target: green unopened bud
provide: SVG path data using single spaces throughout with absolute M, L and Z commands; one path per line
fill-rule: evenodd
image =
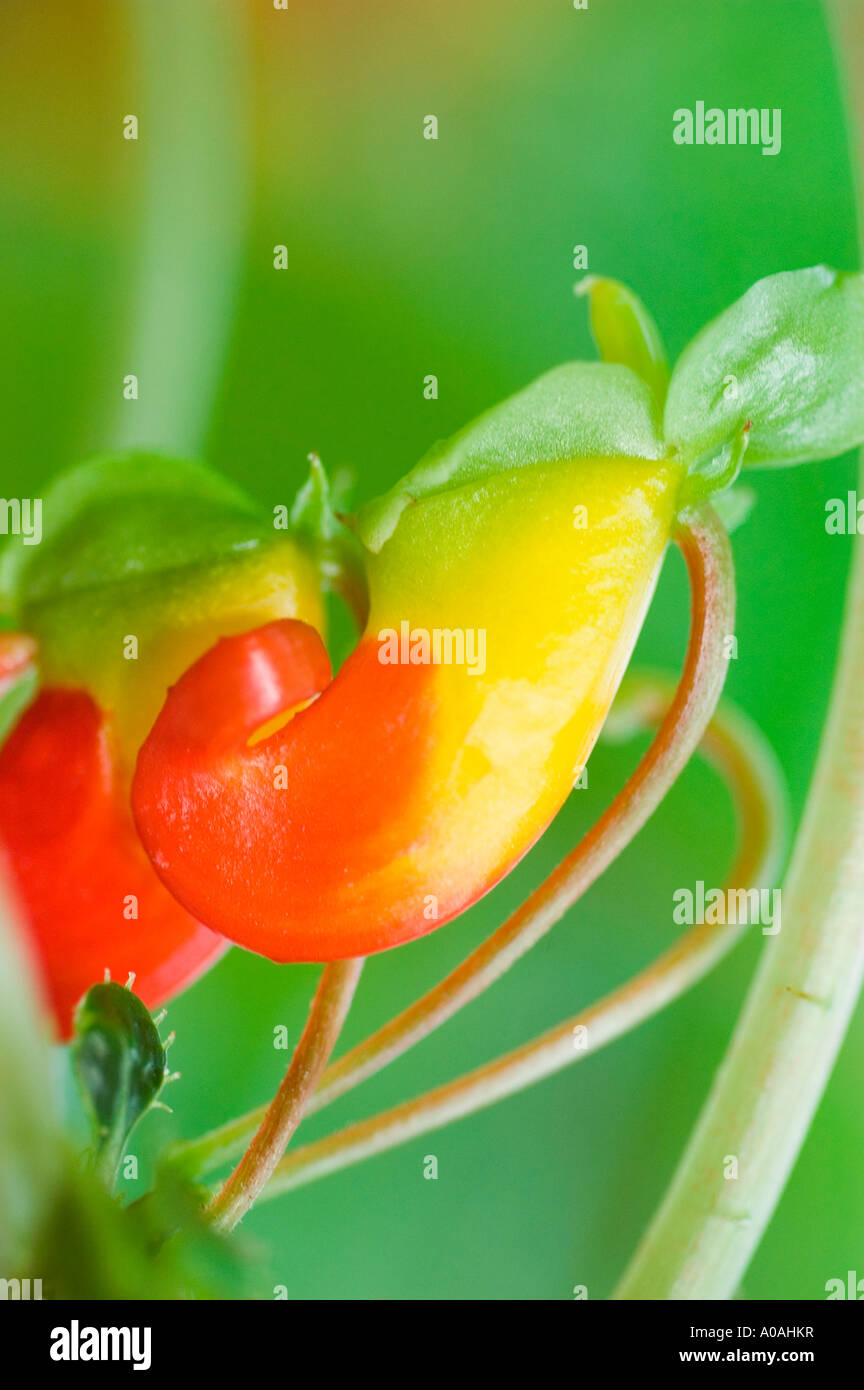
M 71 1054 L 74 1071 L 94 1132 L 93 1148 L 94 1164 L 110 1188 L 113 1184 L 131 1133 L 142 1116 L 156 1104 L 169 1076 L 166 1064 L 166 1046 L 162 1042 L 152 1016 L 132 990 L 110 981 L 92 986 L 77 1008 Z

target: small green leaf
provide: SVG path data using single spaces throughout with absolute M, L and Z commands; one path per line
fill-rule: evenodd
M 142 1116 L 155 1104 L 167 1079 L 166 1052 L 150 1013 L 131 989 L 109 981 L 92 987 L 78 1006 L 75 1018 L 75 1033 L 71 1046 L 71 1058 L 78 1085 L 94 1131 L 94 1161 L 108 1185 L 112 1186 L 131 1132 Z
M 403 511 L 414 500 L 474 484 L 501 472 L 591 457 L 635 457 L 654 460 L 663 457 L 657 408 L 648 385 L 627 367 L 602 363 L 575 362 L 559 366 L 481 416 L 450 439 L 440 443 L 388 493 L 362 507 L 357 516 L 357 532 L 368 549 L 377 553 L 394 532 Z
M 864 441 L 864 277 L 819 266 L 763 278 L 692 340 L 673 369 L 666 405 L 664 427 L 667 443 L 677 448 L 691 465 L 723 450 L 749 420 L 751 427 L 745 466 L 779 466 L 834 457 Z
M 630 367 L 649 387 L 658 406 L 662 409 L 669 380 L 668 360 L 659 330 L 653 318 L 637 295 L 621 282 L 604 277 L 588 275 L 575 286 L 576 294 L 588 296 L 592 334 L 603 361 Z
M 293 530 L 298 538 L 319 542 L 329 542 L 345 534 L 345 526 L 336 513 L 331 484 L 325 469 L 318 455 L 313 453 L 308 456 L 309 476 L 298 492 L 292 507 L 290 518 Z
M 310 467 L 309 477 L 296 496 L 290 516 L 293 532 L 298 544 L 310 552 L 317 570 L 319 583 L 323 592 L 338 594 L 350 612 L 359 631 L 363 630 L 368 612 L 368 595 L 362 549 L 357 537 L 337 512 L 346 502 L 352 479 L 345 469 L 331 483 L 318 455 L 313 453 L 308 456 Z

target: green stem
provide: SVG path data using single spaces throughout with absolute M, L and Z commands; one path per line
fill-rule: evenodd
M 140 86 L 130 94 L 129 112 L 139 118 L 138 140 L 129 142 L 127 156 L 136 165 L 139 194 L 137 273 L 134 283 L 133 330 L 117 371 L 117 409 L 109 437 L 114 448 L 157 447 L 197 454 L 204 443 L 227 344 L 228 327 L 242 267 L 248 193 L 248 44 L 242 7 L 202 0 L 134 0 L 131 11 Z M 129 373 L 138 377 L 139 398 L 131 401 L 121 397 L 122 378 Z
M 700 926 L 690 929 L 675 946 L 622 987 L 534 1041 L 457 1080 L 400 1106 L 294 1151 L 279 1164 L 261 1199 L 268 1199 L 398 1145 L 502 1099 L 591 1054 L 644 1021 L 697 982 L 739 940 L 743 928 Z M 703 739 L 702 750 L 727 781 L 738 811 L 739 851 L 730 878 L 731 885 L 750 885 L 772 880 L 781 863 L 785 809 L 783 785 L 775 757 L 757 729 L 740 714 L 725 707 L 718 710 Z M 671 699 L 669 682 L 642 677 L 630 684 L 627 715 L 634 721 L 653 723 L 667 711 Z
M 619 1299 L 725 1300 L 733 1296 L 780 1198 L 831 1073 L 864 977 L 864 932 L 861 920 L 864 878 L 864 550 L 856 540 L 839 661 L 825 734 L 783 894 L 782 930 L 767 947 L 721 1068 L 670 1188 L 618 1290 Z M 738 1178 L 727 1181 L 726 1155 L 736 1158 Z M 862 67 L 862 38 L 847 47 Z
M 734 580 L 728 538 L 716 515 L 707 507 L 682 519 L 676 537 L 686 561 L 691 582 L 692 606 L 690 638 L 680 685 L 666 711 L 656 738 L 629 781 L 596 824 L 550 876 L 498 930 L 435 988 L 328 1068 L 308 1110 L 317 1111 L 393 1061 L 474 999 L 527 952 L 606 869 L 648 820 L 698 746 L 719 697 L 728 669 L 723 640 L 734 630 Z M 171 1158 L 193 1174 L 208 1171 L 233 1158 L 260 1122 L 264 1111 L 256 1110 L 194 1141 L 175 1147 Z
M 245 1154 L 208 1209 L 213 1222 L 224 1231 L 233 1229 L 255 1201 L 267 1183 L 301 1120 L 337 1040 L 351 1003 L 364 961 L 357 959 L 328 963 L 323 969 L 307 1022 L 284 1078 Z

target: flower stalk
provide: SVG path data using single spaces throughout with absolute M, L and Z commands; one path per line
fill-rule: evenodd
M 348 1013 L 364 962 L 361 958 L 330 963 L 323 968 L 307 1022 L 282 1083 L 241 1161 L 210 1204 L 209 1213 L 216 1226 L 227 1231 L 236 1226 L 263 1190 L 304 1114 L 309 1098 L 316 1088 Z

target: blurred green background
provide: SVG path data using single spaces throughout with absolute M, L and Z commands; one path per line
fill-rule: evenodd
M 383 0 L 306 5 L 234 0 L 5 0 L 0 12 L 0 170 L 3 495 L 34 495 L 56 468 L 118 444 L 148 444 L 206 457 L 271 506 L 294 496 L 310 450 L 356 471 L 359 501 L 390 485 L 436 440 L 560 360 L 592 354 L 584 305 L 573 299 L 572 246 L 587 245 L 590 269 L 630 282 L 655 310 L 673 357 L 704 321 L 764 274 L 823 261 L 848 269 L 858 264 L 854 197 L 842 104 L 824 18 L 815 0 L 724 0 L 709 7 L 673 0 L 591 0 L 586 12 L 563 0 Z M 260 1272 L 262 1298 L 279 1282 L 296 1298 L 567 1299 L 576 1283 L 607 1297 L 669 1177 L 725 1045 L 763 939 L 757 932 L 707 981 L 639 1032 L 515 1099 L 254 1211 L 244 1227 L 273 1253 Z M 520 1043 L 618 984 L 672 942 L 671 891 L 699 879 L 720 884 L 734 845 L 733 813 L 715 776 L 696 761 L 636 843 L 586 898 L 511 974 L 432 1038 L 302 1129 L 306 1139 L 402 1099 Z M 739 651 L 726 689 L 765 729 L 784 764 L 797 817 L 807 787 L 830 687 L 851 540 L 824 534 L 824 503 L 854 485 L 853 459 L 752 477 L 759 505 L 734 542 L 740 582 Z M 169 1011 L 183 1083 L 172 1090 L 176 1115 L 150 1118 L 136 1142 L 144 1160 L 172 1134 L 194 1134 L 272 1095 L 286 1058 L 271 1045 L 276 1024 L 300 1030 L 316 969 L 277 966 L 235 950 Z M 864 1021 L 860 1011 L 794 1176 L 744 1285 L 747 1297 L 821 1299 L 827 1280 L 864 1267 L 862 1184 Z M 528 860 L 471 913 L 419 943 L 370 960 L 344 1038 L 350 1045 L 443 976 L 544 876 L 607 804 L 642 750 L 600 747 L 591 758 L 589 789 L 575 794 Z M 673 145 L 672 111 L 702 99 L 708 105 L 782 108 L 782 152 Z M 670 553 L 635 661 L 678 670 L 686 638 L 688 605 L 683 565 Z M 122 378 L 139 374 L 140 400 L 122 400 Z M 138 142 L 121 138 L 124 115 L 140 118 Z M 439 117 L 438 142 L 421 138 L 426 114 Z M 423 377 L 438 375 L 439 400 L 423 399 Z M 438 1156 L 439 1180 L 423 1180 L 426 1154 Z M 287 246 L 287 271 L 273 269 L 274 246 Z

